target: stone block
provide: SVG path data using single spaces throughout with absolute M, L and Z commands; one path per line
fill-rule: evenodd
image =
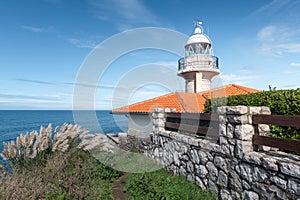
M 235 145 L 236 144 L 236 140 L 231 138 L 228 138 L 228 143 L 231 145 Z
M 242 181 L 242 187 L 246 190 L 250 190 L 251 188 L 251 187 L 247 181 L 243 180 Z
M 274 184 L 280 188 L 284 189 L 285 191 L 287 188 L 287 181 L 276 176 L 272 176 L 270 179 Z
M 156 118 L 155 125 L 157 125 L 159 127 L 164 127 L 165 125 L 165 121 L 162 119 L 158 118 L 157 120 Z
M 208 163 L 207 161 L 206 167 L 209 172 L 209 174 L 211 177 L 215 179 L 218 175 L 218 171 L 214 164 L 213 163 L 209 161 Z
M 179 171 L 179 175 L 186 177 L 187 173 L 186 170 L 184 166 L 180 166 L 178 173 Z
M 229 156 L 233 156 L 230 148 L 231 145 L 226 144 L 222 144 L 221 146 L 220 144 L 220 153 L 222 153 L 224 155 Z
M 245 200 L 259 200 L 259 195 L 256 193 L 252 191 L 244 191 L 242 194 L 242 199 Z
M 282 162 L 278 163 L 279 165 L 280 171 L 285 174 L 290 176 L 295 177 L 300 179 L 300 165 L 293 164 L 291 163 L 287 163 Z
M 215 183 L 211 180 L 209 180 L 208 183 L 208 189 L 213 192 L 217 194 L 219 193 L 219 190 Z
M 233 124 L 250 124 L 249 119 L 247 115 L 228 115 L 226 116 L 227 118 L 228 123 Z
M 246 106 L 227 106 L 226 110 L 226 114 L 230 114 L 243 115 L 248 113 L 248 107 Z
M 182 145 L 181 148 L 181 153 L 187 153 L 188 152 L 188 148 L 184 145 Z
M 217 108 L 217 113 L 220 115 L 225 115 L 227 110 L 227 106 L 221 106 Z
M 152 121 L 153 126 L 156 127 L 158 126 L 156 122 L 157 122 L 157 118 L 153 118 Z
M 166 112 L 171 112 L 171 108 L 165 108 L 165 112 L 168 113 Z
M 271 111 L 269 107 L 263 106 L 261 108 L 261 114 L 271 115 Z
M 276 198 L 274 197 L 274 193 L 273 192 L 269 190 L 270 186 L 270 185 L 265 184 L 256 182 L 253 182 L 251 185 L 253 190 L 261 196 L 264 197 L 261 199 L 272 199 Z
M 231 196 L 233 200 L 241 200 L 241 196 L 240 193 L 237 192 L 233 190 L 231 190 Z
M 296 181 L 292 179 L 289 179 L 288 182 L 288 186 L 287 184 L 288 189 L 291 193 L 296 194 L 298 196 L 300 196 L 300 186 L 299 182 Z
M 163 113 L 157 113 L 157 118 L 161 119 L 165 118 L 165 114 Z
M 234 190 L 237 191 L 241 191 L 242 189 L 241 180 L 238 174 L 233 170 L 229 170 L 229 175 L 228 186 L 229 188 Z
M 226 124 L 227 120 L 226 122 L 226 115 L 219 115 L 219 123 L 222 124 Z
M 263 169 L 259 167 L 254 167 L 253 178 L 255 181 L 263 183 L 261 182 L 264 182 L 268 177 L 268 176 L 267 172 Z
M 195 165 L 195 171 L 196 175 L 200 177 L 201 178 L 203 178 L 207 176 L 208 172 L 208 171 L 204 165 Z
M 152 115 L 152 119 L 156 119 L 157 117 L 157 113 L 153 112 Z
M 269 196 L 269 200 L 270 198 L 275 199 L 279 199 L 283 200 L 290 199 L 289 197 L 288 199 L 289 192 L 288 194 L 287 190 L 283 190 L 274 185 L 270 185 L 268 188 L 270 194 Z
M 249 109 L 249 113 L 250 115 L 261 114 L 265 114 L 270 115 L 271 113 L 270 108 L 268 107 L 263 106 L 261 107 L 250 106 Z
M 159 113 L 164 113 L 165 109 L 163 108 L 154 108 L 154 112 Z
M 209 160 L 207 156 L 206 152 L 205 152 L 201 150 L 198 151 L 199 159 L 201 164 L 206 164 L 208 161 Z
M 207 144 L 206 149 L 210 152 L 220 152 L 221 150 L 220 149 L 220 145 L 213 143 L 208 143 L 208 146 Z
M 241 140 L 252 140 L 252 136 L 254 135 L 254 128 L 253 126 L 248 124 L 243 124 L 245 125 L 236 125 L 234 132 L 234 137 Z
M 224 171 L 220 170 L 219 173 L 218 179 L 217 180 L 217 184 L 223 187 L 227 187 L 228 181 L 228 177 L 226 173 Z
M 179 154 L 176 150 L 173 154 L 173 158 L 175 166 L 176 165 L 177 166 L 181 165 L 180 164 Z
M 262 161 L 261 160 L 263 156 L 259 153 L 255 152 L 249 152 L 251 153 L 244 154 L 243 160 L 245 160 L 247 162 L 252 163 L 257 165 L 261 165 Z
M 261 107 L 251 106 L 249 106 L 249 114 L 252 115 L 261 114 Z
M 222 145 L 226 145 L 227 146 L 228 145 L 228 141 L 226 137 L 221 136 L 219 139 L 219 144 Z
M 181 160 L 185 163 L 188 163 L 186 162 L 190 160 L 189 159 L 188 155 L 184 154 L 181 156 Z M 181 153 L 182 153 L 182 152 L 181 151 Z
M 235 156 L 238 158 L 242 159 L 244 154 L 245 153 L 252 152 L 253 150 L 253 146 L 252 141 L 248 141 L 236 140 L 235 151 Z
M 192 174 L 188 174 L 187 176 L 187 180 L 193 183 L 195 183 L 195 179 Z
M 195 164 L 199 164 L 200 162 L 199 156 L 198 155 L 198 151 L 196 149 L 192 149 L 190 153 L 191 157 L 191 161 Z
M 196 176 L 195 179 L 196 185 L 197 185 L 203 190 L 207 189 L 206 188 L 206 187 L 202 181 L 201 178 L 200 178 Z
M 267 157 L 263 156 L 262 159 L 262 164 L 264 168 L 275 171 L 278 171 L 278 166 L 275 159 L 271 158 L 272 157 Z
M 225 159 L 219 156 L 215 156 L 214 161 L 215 166 L 218 167 L 224 171 L 227 171 L 227 164 Z
M 189 140 L 190 145 L 194 146 L 198 146 L 199 144 L 199 139 L 192 138 L 190 142 Z
M 224 124 L 219 123 L 219 136 L 225 136 L 226 138 L 227 134 L 226 125 Z
M 232 200 L 232 199 L 231 195 L 229 191 L 224 189 L 221 189 L 220 194 L 220 199 L 223 200 Z
M 227 131 L 226 136 L 229 138 L 233 138 L 234 134 L 235 126 L 232 124 L 228 124 L 227 127 Z
M 209 160 L 209 161 L 213 161 L 214 155 L 210 152 L 206 152 L 207 156 Z
M 265 124 L 259 124 L 258 126 L 258 130 L 260 135 L 266 135 L 266 133 L 270 132 L 270 126 Z
M 242 178 L 248 181 L 248 182 L 252 182 L 253 180 L 252 175 L 253 177 L 253 170 L 251 166 L 247 164 L 240 164 L 239 169 L 240 170 L 237 170 L 241 177 Z
M 272 147 L 266 146 L 259 146 L 259 150 L 266 151 L 264 152 L 271 151 L 272 151 Z M 276 151 L 276 150 L 275 149 L 275 151 Z

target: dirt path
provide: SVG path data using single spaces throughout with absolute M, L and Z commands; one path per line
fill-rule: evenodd
M 114 184 L 112 188 L 112 192 L 114 199 L 115 200 L 128 200 L 126 194 L 123 190 L 124 186 L 125 186 L 125 182 L 128 175 L 126 172 L 125 174 L 118 179 Z

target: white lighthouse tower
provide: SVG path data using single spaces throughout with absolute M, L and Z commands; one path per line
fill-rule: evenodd
M 202 24 L 201 22 L 195 22 L 195 27 L 193 33 L 189 38 L 185 46 L 185 57 L 178 60 L 178 75 L 184 78 L 186 82 L 186 92 L 198 93 L 203 91 L 210 90 L 211 79 L 216 75 L 220 73 L 218 65 L 218 58 L 215 56 L 213 54 L 212 44 L 209 38 L 203 33 Z

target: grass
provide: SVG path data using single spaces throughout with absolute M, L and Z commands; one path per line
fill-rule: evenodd
M 122 175 L 121 173 L 108 167 L 101 163 L 88 152 L 76 148 L 72 148 L 66 152 L 45 153 L 32 160 L 25 160 L 15 163 L 13 167 L 13 173 L 6 176 L 6 178 L 0 179 L 0 199 L 42 199 L 55 200 L 78 199 L 103 199 L 108 200 L 113 199 L 112 192 L 112 186 L 116 179 Z M 128 176 L 124 190 L 130 200 L 154 199 L 165 200 L 171 199 L 174 200 L 182 200 L 187 199 L 196 200 L 217 199 L 215 195 L 208 191 L 203 191 L 197 186 L 191 183 L 184 178 L 179 176 L 174 176 L 170 174 L 163 169 L 157 171 L 146 173 L 132 173 Z
M 80 141 L 80 136 L 88 132 L 76 125 L 65 124 L 55 129 L 53 138 L 51 137 L 52 133 L 51 123 L 47 128 L 41 127 L 40 134 L 34 131 L 30 133 L 22 134 L 15 140 L 4 145 L 4 149 L 1 155 L 4 159 L 9 161 L 13 173 L 3 172 L 3 166 L 0 164 L 0 199 L 36 199 L 59 200 L 83 199 L 90 200 L 103 199 L 108 200 L 113 199 L 112 190 L 113 183 L 123 174 L 120 171 L 132 172 L 130 173 L 124 189 L 127 192 L 129 199 L 170 199 L 174 200 L 189 199 L 195 200 L 200 199 L 217 199 L 214 195 L 207 191 L 203 191 L 195 185 L 189 182 L 182 177 L 170 175 L 152 160 L 141 154 L 135 153 L 136 149 L 132 149 L 130 153 L 122 151 L 111 153 L 103 153 L 101 149 L 102 145 L 85 152 L 84 142 Z M 135 174 L 137 172 L 152 171 L 160 169 L 154 172 Z
M 126 191 L 127 196 L 129 200 L 153 200 L 151 199 L 166 200 L 214 200 L 218 199 L 217 196 L 208 191 L 201 190 L 199 187 L 188 181 L 182 177 L 169 174 L 166 170 L 160 168 L 160 170 L 153 172 L 138 174 L 129 174 L 126 183 L 124 190 Z
M 112 183 L 122 174 L 119 172 L 111 169 L 102 164 L 88 153 L 79 149 L 73 148 L 66 152 L 57 152 L 54 154 L 49 154 L 46 159 L 41 162 L 23 162 L 21 167 L 19 164 L 13 167 L 14 171 L 5 178 L 0 180 L 0 199 L 47 199 L 51 200 L 62 199 L 113 199 L 112 194 Z

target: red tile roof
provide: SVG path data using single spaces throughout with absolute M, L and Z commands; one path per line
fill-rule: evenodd
M 176 111 L 181 113 L 186 112 L 203 112 L 204 106 L 206 99 L 211 99 L 211 97 L 215 98 L 220 97 L 237 95 L 244 94 L 259 92 L 259 90 L 254 89 L 234 84 L 231 84 L 226 86 L 208 91 L 205 91 L 200 93 L 196 93 L 176 92 L 168 94 L 147 100 L 112 110 L 112 114 L 131 113 L 149 113 L 153 112 L 154 108 L 176 108 Z
M 258 90 L 242 86 L 234 84 L 231 84 L 226 86 L 218 88 L 209 91 L 205 91 L 201 93 L 206 97 L 206 98 L 211 99 L 211 97 L 215 98 L 229 96 L 239 95 L 243 94 L 254 93 L 261 91 L 259 90 Z

